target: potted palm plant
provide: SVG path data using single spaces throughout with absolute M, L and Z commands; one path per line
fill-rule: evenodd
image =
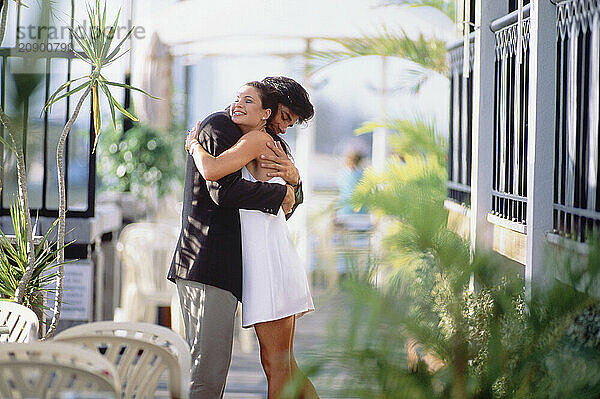
M 19 201 L 13 200 L 10 209 L 11 222 L 14 229 L 14 235 L 8 235 L 0 230 L 0 300 L 14 300 L 17 289 L 27 267 L 28 256 L 27 252 L 26 221 L 25 212 Z M 56 270 L 59 265 L 56 261 L 58 248 L 50 245 L 58 221 L 57 219 L 44 236 L 34 236 L 35 260 L 32 276 L 23 293 L 22 304 L 32 309 L 38 316 L 40 321 L 44 326 L 46 307 L 45 303 L 48 293 L 53 291 L 52 284 L 57 276 Z

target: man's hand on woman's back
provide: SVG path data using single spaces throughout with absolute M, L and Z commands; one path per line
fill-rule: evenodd
M 286 185 L 287 191 L 283 201 L 281 207 L 286 215 L 291 211 L 294 205 L 295 201 L 295 194 L 294 190 L 290 185 Z
M 288 183 L 294 186 L 298 186 L 300 178 L 299 173 L 294 164 L 285 152 L 280 143 L 275 140 L 275 144 L 267 141 L 267 145 L 273 152 L 273 154 L 265 154 L 261 155 L 261 167 L 266 168 L 271 170 L 268 174 L 269 177 L 275 177 L 277 176 L 283 178 Z

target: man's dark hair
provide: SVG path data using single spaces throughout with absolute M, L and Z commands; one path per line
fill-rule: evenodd
M 298 115 L 298 122 L 302 123 L 311 119 L 314 115 L 314 108 L 310 101 L 308 93 L 301 85 L 291 78 L 280 76 L 275 77 L 267 77 L 262 80 L 263 83 L 273 88 L 278 93 L 278 103 L 289 107 L 291 111 Z

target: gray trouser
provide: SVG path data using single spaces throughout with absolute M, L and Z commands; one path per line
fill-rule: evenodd
M 233 294 L 225 290 L 212 286 L 196 282 L 177 279 L 176 282 L 182 310 L 186 333 L 186 339 L 191 348 L 192 367 L 191 372 L 191 399 L 209 399 L 222 398 L 231 360 L 235 315 L 237 300 Z

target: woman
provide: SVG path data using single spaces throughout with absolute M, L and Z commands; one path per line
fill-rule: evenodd
M 240 209 L 242 241 L 243 276 L 242 287 L 242 323 L 244 327 L 254 326 L 260 344 L 261 362 L 268 381 L 268 398 L 275 398 L 284 386 L 298 370 L 293 354 L 293 341 L 296 318 L 314 309 L 306 274 L 289 236 L 284 214 L 282 210 L 275 216 L 257 211 Z M 266 130 L 266 126 L 277 110 L 276 94 L 269 87 L 259 82 L 249 82 L 241 88 L 230 108 L 230 114 L 233 122 L 238 125 L 244 134 L 234 146 L 216 157 L 205 151 L 197 141 L 191 143 L 189 150 L 199 171 L 206 180 L 215 181 L 242 168 L 242 178 L 252 181 L 286 184 L 280 177 L 268 178 L 269 170 L 261 167 L 260 155 L 270 150 L 266 143 L 280 144 Z M 311 383 L 307 380 L 305 391 L 312 397 L 318 397 Z

